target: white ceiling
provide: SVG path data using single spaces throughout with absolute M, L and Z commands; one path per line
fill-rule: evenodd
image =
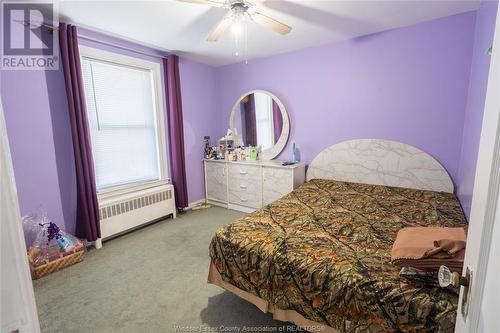
M 249 22 L 248 47 L 248 59 L 258 58 L 347 39 L 359 36 L 477 9 L 480 5 L 480 0 L 435 0 L 413 1 L 402 0 L 370 1 L 355 1 L 351 0 L 337 1 L 322 1 L 304 0 L 300 1 L 268 0 L 257 7 L 259 11 L 275 18 L 293 27 L 292 33 L 282 36 L 253 22 Z M 217 42 L 211 43 L 204 41 L 211 30 L 226 13 L 224 9 L 174 1 L 79 1 L 61 0 L 59 4 L 60 19 L 88 28 L 137 42 L 163 50 L 167 50 L 210 65 L 217 66 L 243 61 L 234 56 L 235 46 L 229 30 Z

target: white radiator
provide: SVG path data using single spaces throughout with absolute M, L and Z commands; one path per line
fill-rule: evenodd
M 174 194 L 174 188 L 172 184 L 168 184 L 151 188 L 100 200 L 99 205 L 101 238 L 105 239 L 118 234 L 171 214 L 175 219 L 176 214 Z

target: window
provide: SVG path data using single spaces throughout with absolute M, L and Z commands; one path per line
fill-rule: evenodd
M 268 149 L 274 146 L 274 128 L 273 119 L 272 98 L 268 95 L 264 93 L 259 93 L 254 93 L 255 104 L 256 120 L 257 142 L 261 146 L 263 150 Z
M 161 97 L 161 84 L 158 84 L 160 75 L 160 64 L 84 47 L 80 47 L 82 55 L 82 69 L 88 117 L 90 127 L 96 182 L 98 192 L 119 186 L 141 184 L 146 182 L 159 181 L 165 178 L 165 153 L 163 127 L 163 107 Z

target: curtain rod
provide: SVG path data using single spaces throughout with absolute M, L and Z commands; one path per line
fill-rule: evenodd
M 168 55 L 166 51 L 165 53 L 167 54 L 163 55 L 155 54 L 142 51 L 132 48 L 115 43 L 105 41 L 91 37 L 80 34 L 78 34 L 78 38 L 81 38 L 86 40 L 95 42 L 122 49 L 125 50 L 130 51 L 148 56 L 156 57 L 161 59 Z
M 150 56 L 160 58 L 164 58 L 168 53 L 167 51 L 165 55 L 160 55 L 141 51 L 115 43 L 105 41 L 101 40 L 78 33 L 78 37 L 81 38 L 110 46 L 130 51 L 148 56 Z M 44 22 L 36 22 L 38 23 L 42 26 L 53 30 L 58 30 L 58 27 L 56 26 L 51 25 Z M 16 22 L 21 24 L 25 26 L 29 26 L 33 25 L 33 22 L 29 22 L 25 20 L 15 20 Z

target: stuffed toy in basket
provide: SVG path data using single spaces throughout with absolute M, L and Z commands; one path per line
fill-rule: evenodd
M 48 219 L 44 213 L 40 215 L 32 215 L 23 217 L 23 227 L 25 235 L 28 252 L 28 258 L 33 279 L 37 279 L 54 272 L 84 260 L 85 252 L 85 246 L 79 239 L 59 229 L 59 227 Z

